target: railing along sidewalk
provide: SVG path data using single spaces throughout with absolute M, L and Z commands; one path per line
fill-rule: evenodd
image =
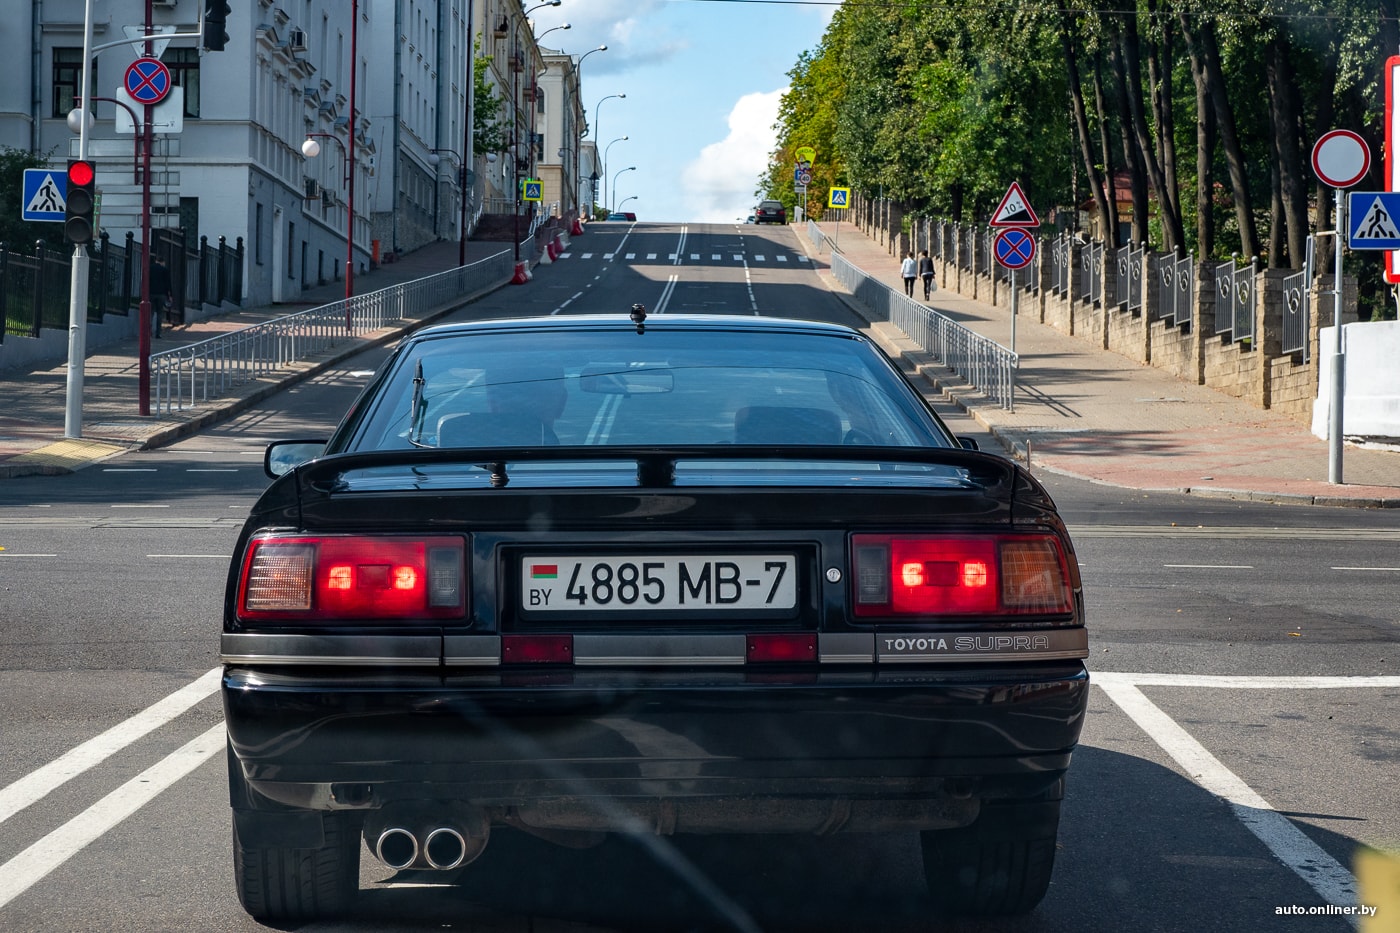
M 152 412 L 183 411 L 220 396 L 234 387 L 290 367 L 332 347 L 403 321 L 420 319 L 512 275 L 513 266 L 511 250 L 503 250 L 493 256 L 437 274 L 280 317 L 182 347 L 150 355 Z
M 832 270 L 836 278 L 869 310 L 900 329 L 933 357 L 956 372 L 969 383 L 996 400 L 1003 409 L 1010 410 L 1014 407 L 1015 372 L 1019 364 L 1018 354 L 966 328 L 944 315 L 913 300 L 854 266 L 841 254 L 832 254 Z

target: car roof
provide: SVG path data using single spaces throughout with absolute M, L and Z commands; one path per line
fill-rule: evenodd
M 802 333 L 820 336 L 859 338 L 860 334 L 848 325 L 788 318 L 714 314 L 708 315 L 668 314 L 645 317 L 646 330 L 716 330 L 734 333 Z M 489 333 L 545 332 L 591 330 L 635 330 L 638 325 L 626 314 L 611 315 L 577 315 L 528 317 L 448 323 L 422 329 L 406 339 L 405 343 L 431 338 Z

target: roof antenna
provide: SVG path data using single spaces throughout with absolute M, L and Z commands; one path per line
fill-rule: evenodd
M 636 324 L 636 330 L 639 335 L 644 333 L 644 323 L 647 316 L 645 306 L 639 303 L 635 303 L 632 307 L 629 314 L 629 318 Z

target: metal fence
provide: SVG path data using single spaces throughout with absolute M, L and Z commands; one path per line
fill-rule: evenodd
M 955 322 L 951 319 L 911 299 L 852 265 L 843 256 L 833 255 L 832 270 L 836 277 L 872 314 L 895 325 L 927 352 L 1009 410 L 1014 406 L 1015 372 L 1018 366 L 1017 354 Z
M 35 337 L 45 328 L 67 330 L 69 323 L 72 254 L 36 245 L 32 253 L 24 253 L 0 244 L 0 342 L 5 333 Z M 151 254 L 164 260 L 169 270 L 175 313 L 186 307 L 205 304 L 240 303 L 242 291 L 243 244 L 230 248 L 221 236 L 215 246 L 202 237 L 197 248 L 189 247 L 181 230 L 157 230 L 152 233 Z M 138 307 L 143 273 L 141 243 L 129 232 L 121 243 L 113 243 L 105 233 L 89 249 L 89 275 L 87 321 L 100 324 L 106 314 L 127 315 Z
M 1281 334 L 1281 352 L 1286 353 L 1301 352 L 1304 364 L 1310 361 L 1309 337 L 1311 306 L 1310 284 L 1313 277 L 1315 240 L 1310 235 L 1306 241 L 1306 250 L 1303 270 L 1285 278 L 1283 283 L 1284 297 L 1284 307 Z
M 1102 301 L 1103 267 L 1105 247 L 1103 241 L 1088 241 L 1081 250 L 1081 296 L 1086 296 L 1091 305 L 1099 305 Z
M 200 342 L 150 355 L 152 409 L 156 413 L 196 407 L 242 384 L 279 371 L 331 347 L 398 322 L 421 317 L 513 274 L 512 250 L 504 250 L 494 256 L 435 275 L 270 320 Z
M 1069 293 L 1072 271 L 1073 244 L 1070 234 L 1065 233 L 1051 239 L 1051 279 L 1050 288 L 1051 292 L 1066 297 Z
M 1214 280 L 1216 292 L 1215 333 L 1222 335 L 1229 335 L 1234 343 L 1252 340 L 1254 336 L 1254 290 L 1257 260 L 1251 259 L 1247 266 L 1237 266 L 1233 257 L 1231 261 L 1217 265 L 1214 271 Z
M 1191 323 L 1192 317 L 1194 262 L 1190 254 L 1180 257 L 1173 254 L 1162 254 L 1153 257 L 1154 271 L 1159 287 L 1158 305 L 1160 318 L 1169 325 L 1175 326 Z
M 1129 244 L 1117 249 L 1116 254 L 1115 298 L 1118 309 L 1132 312 L 1141 312 L 1143 305 L 1143 261 L 1145 249 L 1142 245 Z

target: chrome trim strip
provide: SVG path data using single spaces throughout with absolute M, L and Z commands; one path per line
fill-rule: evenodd
M 818 633 L 818 657 L 820 662 L 827 664 L 873 664 L 875 660 L 874 633 Z
M 332 635 L 297 635 L 263 632 L 248 633 L 223 633 L 220 642 L 220 657 L 223 664 L 276 665 L 383 666 L 438 667 L 441 663 L 441 639 L 436 636 Z
M 447 665 L 459 667 L 496 667 L 500 665 L 501 647 L 500 635 L 453 635 L 444 638 L 444 661 Z
M 964 631 L 880 632 L 875 639 L 877 660 L 883 664 L 965 663 L 991 661 L 1032 661 L 1088 658 L 1088 637 L 1086 628 L 1010 630 L 990 632 L 985 629 Z
M 220 655 L 221 663 L 227 665 L 248 665 L 259 666 L 282 665 L 370 667 L 440 667 L 440 662 L 437 658 L 427 659 L 408 659 L 401 657 L 379 657 L 338 655 L 334 656 L 320 655 L 299 656 L 278 654 L 272 655 L 242 654 L 230 654 L 224 653 Z

